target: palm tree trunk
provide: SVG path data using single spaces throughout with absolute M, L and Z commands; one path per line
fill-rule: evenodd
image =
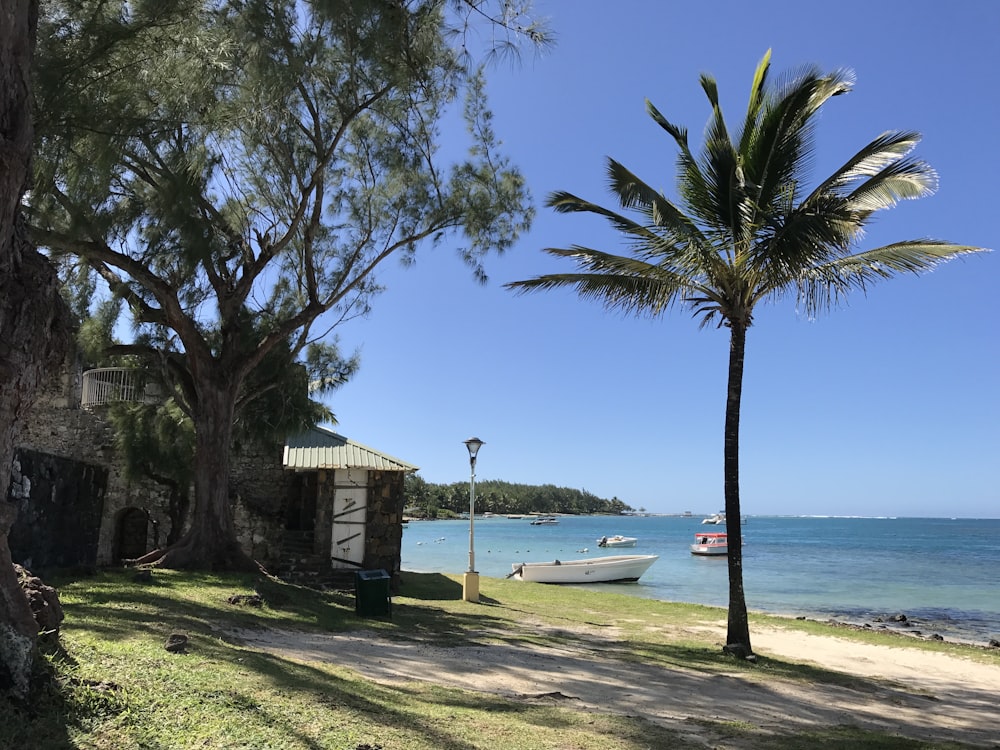
M 728 541 L 729 600 L 726 652 L 745 657 L 752 655 L 745 595 L 743 581 L 741 515 L 739 483 L 739 431 L 746 334 L 746 326 L 739 322 L 731 322 L 731 333 L 727 396 L 724 435 L 724 485 L 725 507 Z

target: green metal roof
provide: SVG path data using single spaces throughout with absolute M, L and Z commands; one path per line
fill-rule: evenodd
M 324 469 L 358 469 L 411 472 L 418 471 L 417 467 L 358 443 L 324 428 L 317 427 L 286 439 L 284 450 L 283 467 L 290 470 L 305 471 Z

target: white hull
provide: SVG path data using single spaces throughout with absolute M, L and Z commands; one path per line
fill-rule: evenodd
M 691 554 L 703 556 L 724 556 L 728 554 L 728 537 L 726 533 L 711 533 L 695 534 L 695 543 L 690 545 Z
M 553 517 L 547 517 L 543 518 L 537 518 L 531 521 L 531 525 L 555 525 L 559 523 L 558 519 Z
M 709 545 L 703 545 L 693 544 L 690 546 L 691 554 L 705 556 L 724 556 L 728 554 L 728 550 L 727 546 Z
M 658 555 L 620 555 L 576 560 L 527 563 L 514 563 L 512 577 L 521 580 L 530 582 L 571 584 L 576 583 L 597 583 L 637 581 L 646 570 L 658 559 Z
M 599 547 L 612 548 L 622 548 L 635 547 L 637 544 L 637 538 L 624 536 L 620 536 L 607 537 L 603 537 L 597 541 Z

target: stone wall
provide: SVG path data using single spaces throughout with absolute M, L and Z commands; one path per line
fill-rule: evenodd
M 100 565 L 120 564 L 116 554 L 116 540 L 122 521 L 139 509 L 148 519 L 146 550 L 152 550 L 165 543 L 173 528 L 169 489 L 150 480 L 130 481 L 125 475 L 123 461 L 116 448 L 114 430 L 106 416 L 106 407 L 83 409 L 80 405 L 81 378 L 77 366 L 69 366 L 46 383 L 24 424 L 18 443 L 19 449 L 51 457 L 44 465 L 60 460 L 66 472 L 79 472 L 83 466 L 102 471 L 106 476 L 103 504 L 92 561 Z M 234 519 L 240 540 L 250 555 L 266 564 L 276 560 L 281 541 L 280 516 L 292 478 L 281 466 L 283 443 L 277 442 L 267 446 L 233 446 L 231 489 L 234 500 Z M 25 477 L 29 484 L 42 481 L 29 470 Z M 193 487 L 188 495 L 193 498 Z
M 97 547 L 77 563 L 120 564 L 117 553 L 123 533 L 135 534 L 136 523 L 146 517 L 146 550 L 164 545 L 172 530 L 169 490 L 151 481 L 129 481 L 115 445 L 114 430 L 104 415 L 103 407 L 84 409 L 80 407 L 81 376 L 75 364 L 49 380 L 28 417 L 17 446 L 34 457 L 26 471 L 23 464 L 17 477 L 20 488 L 51 480 L 54 466 L 69 477 L 62 481 L 61 497 L 69 499 L 72 477 L 92 476 L 95 488 L 103 482 L 102 504 L 98 511 L 92 501 L 82 513 L 88 517 L 88 543 Z M 282 464 L 284 440 L 265 445 L 234 444 L 231 459 L 231 493 L 238 539 L 247 553 L 273 571 L 279 566 L 290 513 L 310 509 L 315 523 L 315 549 L 329 556 L 331 502 L 324 502 L 323 471 L 305 475 L 283 470 Z M 369 472 L 364 568 L 387 570 L 397 584 L 401 560 L 402 519 L 404 476 L 402 472 Z M 50 533 L 63 541 L 73 529 L 55 525 Z M 23 513 L 40 521 L 39 510 L 26 509 Z M 36 467 L 45 467 L 47 481 Z M 19 542 L 12 534 L 12 546 Z M 312 496 L 303 504 L 304 494 Z
M 33 407 L 24 420 L 18 443 L 19 449 L 49 456 L 79 465 L 106 472 L 103 504 L 94 561 L 101 565 L 112 564 L 117 521 L 128 508 L 138 508 L 146 511 L 151 521 L 148 542 L 150 548 L 164 541 L 171 524 L 167 510 L 169 496 L 164 488 L 150 481 L 134 482 L 127 479 L 115 445 L 113 429 L 99 410 L 90 411 L 80 408 L 80 380 L 78 367 L 73 365 L 56 374 L 46 382 Z M 42 479 L 27 473 L 28 480 L 36 482 Z
M 290 499 L 297 490 L 296 475 L 282 467 L 284 441 L 265 445 L 234 445 L 231 461 L 230 493 L 234 500 L 234 522 L 241 545 L 250 556 L 269 567 L 276 565 L 280 558 L 284 534 L 286 510 Z
M 18 509 L 18 515 L 9 535 L 11 553 L 14 561 L 35 570 L 53 567 L 92 566 L 96 564 L 108 471 L 99 466 L 21 448 L 16 451 L 9 499 Z
M 368 515 L 366 525 L 366 542 L 364 564 L 365 569 L 385 569 L 392 577 L 392 583 L 394 590 L 398 587 L 401 564 L 401 550 L 403 523 L 404 491 L 404 472 L 370 471 L 369 476 L 368 499 Z

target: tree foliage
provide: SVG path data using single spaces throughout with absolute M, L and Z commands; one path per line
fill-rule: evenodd
M 794 294 L 808 315 L 835 306 L 851 291 L 866 291 L 871 284 L 903 272 L 918 273 L 979 248 L 929 239 L 910 240 L 862 251 L 856 249 L 875 214 L 902 201 L 932 194 L 937 176 L 927 164 L 908 156 L 920 138 L 913 132 L 885 132 L 848 159 L 835 173 L 811 187 L 806 182 L 806 171 L 815 152 L 816 115 L 827 101 L 852 90 L 853 76 L 847 71 L 824 72 L 811 67 L 774 85 L 770 84 L 770 50 L 755 70 L 746 113 L 737 131 L 731 130 L 723 117 L 715 79 L 704 73 L 700 81 L 712 111 L 700 153 L 691 150 L 686 129 L 669 121 L 647 100 L 647 113 L 677 146 L 677 201 L 658 191 L 614 159 L 607 159 L 608 184 L 622 211 L 606 208 L 566 192 L 552 193 L 547 203 L 560 213 L 592 213 L 603 217 L 625 237 L 632 254 L 618 255 L 583 246 L 545 250 L 576 265 L 577 273 L 548 274 L 508 285 L 519 292 L 571 288 L 583 298 L 600 300 L 610 309 L 657 317 L 676 306 L 688 308 L 703 326 L 713 324 L 730 330 L 730 351 L 724 435 L 724 490 L 729 540 L 729 620 L 727 646 L 735 653 L 752 654 L 743 584 L 739 468 L 739 423 L 746 336 L 757 304 Z
M 617 498 L 603 499 L 585 490 L 560 487 L 552 485 L 527 485 L 498 480 L 477 480 L 475 490 L 476 513 L 517 514 L 619 514 L 633 511 L 631 507 Z M 448 484 L 430 484 L 417 474 L 411 474 L 406 477 L 405 486 L 407 507 L 426 517 L 435 518 L 441 515 L 458 515 L 469 512 L 470 500 L 470 487 L 467 481 Z
M 85 367 L 122 367 L 132 370 L 136 393 L 145 395 L 138 401 L 124 400 L 110 403 L 107 415 L 114 430 L 115 442 L 127 478 L 131 481 L 149 480 L 160 486 L 165 493 L 170 526 L 165 543 L 175 544 L 188 522 L 195 457 L 195 434 L 192 420 L 163 379 L 163 370 L 145 367 L 142 358 L 132 354 L 116 354 L 119 350 L 134 351 L 134 347 L 121 345 L 113 334 L 122 300 L 114 297 L 100 301 L 91 311 L 75 305 L 91 287 L 84 274 L 63 280 L 62 293 L 78 316 L 77 349 Z M 323 421 L 335 421 L 330 410 L 312 397 L 316 392 L 331 392 L 349 379 L 359 365 L 357 356 L 344 359 L 334 341 L 309 346 L 305 362 L 297 362 L 286 342 L 276 347 L 258 368 L 250 373 L 244 390 L 256 396 L 246 404 L 238 404 L 234 426 L 234 448 L 246 443 L 264 445 Z M 253 322 L 244 323 L 246 332 L 253 333 Z
M 91 0 L 55 0 L 44 7 L 38 70 L 39 148 L 31 212 L 33 238 L 72 271 L 84 263 L 131 312 L 135 336 L 116 353 L 138 356 L 160 369 L 171 395 L 195 425 L 193 529 L 177 546 L 151 558 L 165 565 L 212 567 L 249 564 L 236 546 L 228 503 L 228 467 L 233 425 L 252 403 L 279 394 L 267 374 L 296 362 L 316 367 L 308 383 L 334 386 L 353 370 L 352 362 L 321 346 L 334 328 L 367 311 L 380 288 L 376 272 L 389 257 L 412 263 L 419 248 L 450 242 L 477 278 L 483 279 L 486 254 L 508 250 L 531 219 L 529 197 L 521 175 L 497 150 L 481 71 L 468 65 L 467 29 L 475 17 L 509 22 L 508 33 L 520 34 L 513 3 L 447 0 L 180 0 L 174 3 Z M 464 95 L 468 150 L 464 154 L 446 150 L 442 123 Z

